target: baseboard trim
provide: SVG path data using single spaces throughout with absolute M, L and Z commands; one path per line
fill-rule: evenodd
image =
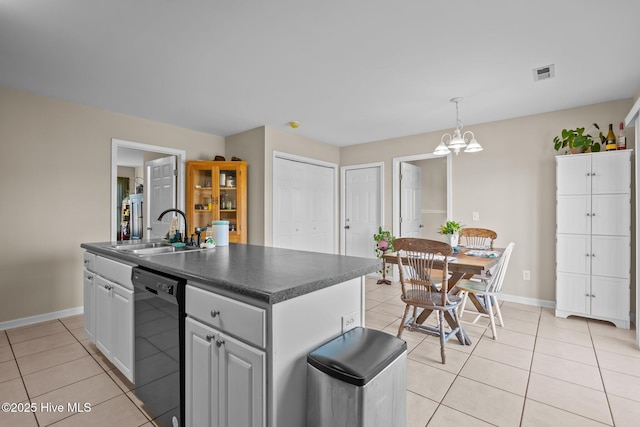
M 526 305 L 537 306 L 547 308 L 555 309 L 556 304 L 555 301 L 544 300 L 533 298 L 524 297 L 506 294 L 502 293 L 499 298 L 504 301 L 514 302 Z
M 0 330 L 2 330 L 25 326 L 42 322 L 76 315 L 83 314 L 84 310 L 83 306 L 67 309 L 55 312 L 46 313 L 38 315 L 6 321 L 0 323 Z

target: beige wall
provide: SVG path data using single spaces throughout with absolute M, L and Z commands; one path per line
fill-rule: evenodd
M 511 240 L 516 243 L 509 268 L 504 292 L 519 297 L 545 301 L 555 301 L 555 155 L 552 140 L 564 128 L 587 127 L 595 121 L 602 127 L 622 121 L 632 106 L 632 99 L 617 101 L 485 124 L 467 126 L 467 130 L 472 130 L 485 149 L 481 153 L 461 154 L 453 157 L 453 219 L 466 224 L 494 229 L 498 232 L 497 246 L 505 247 Z M 391 229 L 392 207 L 392 158 L 433 152 L 444 131 L 433 132 L 341 148 L 341 166 L 383 161 L 385 165 L 385 226 Z M 531 281 L 522 281 L 522 273 L 525 269 L 531 271 Z M 472 211 L 480 212 L 480 221 L 472 222 Z M 633 141 L 633 129 L 628 129 L 627 141 Z
M 265 149 L 264 145 L 265 137 L 265 127 L 261 127 L 230 136 L 226 138 L 226 151 L 228 158 L 235 156 L 243 160 L 248 162 L 247 171 L 248 178 L 247 185 L 248 189 L 247 193 L 248 219 L 248 233 L 247 243 L 257 245 L 264 245 L 265 225 L 264 211 L 265 201 Z
M 4 243 L 0 248 L 0 322 L 83 306 L 81 242 L 110 241 L 110 158 L 112 138 L 186 150 L 188 159 L 207 158 L 224 151 L 224 138 L 160 123 L 11 89 L 0 87 L 0 199 L 2 203 L 0 219 L 4 232 Z

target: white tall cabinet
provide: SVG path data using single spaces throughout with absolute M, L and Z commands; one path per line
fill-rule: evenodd
M 619 327 L 629 329 L 630 323 L 631 221 L 631 150 L 558 156 L 556 160 L 557 171 L 556 285 L 556 317 L 575 315 L 610 321 Z

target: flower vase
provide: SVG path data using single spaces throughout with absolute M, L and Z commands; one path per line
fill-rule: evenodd
M 452 248 L 456 248 L 458 246 L 459 240 L 459 235 L 458 233 L 454 233 L 452 234 L 447 234 L 447 242 Z

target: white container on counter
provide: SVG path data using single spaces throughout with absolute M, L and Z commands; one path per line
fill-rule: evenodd
M 216 246 L 228 246 L 229 242 L 229 221 L 225 220 L 217 220 L 212 222 L 213 238 L 216 242 Z

